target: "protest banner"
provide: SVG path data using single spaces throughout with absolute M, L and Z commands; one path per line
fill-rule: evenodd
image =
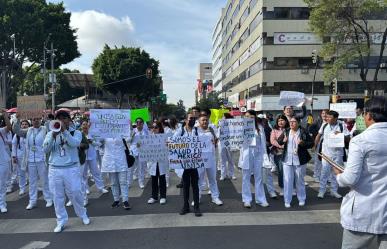
M 330 109 L 339 113 L 339 118 L 342 119 L 348 119 L 346 118 L 354 119 L 357 117 L 356 113 L 357 103 L 355 102 L 352 102 L 348 103 L 340 103 L 330 104 Z
M 188 169 L 208 167 L 209 166 L 213 151 L 212 152 L 211 138 L 207 136 L 194 136 L 190 137 L 176 136 L 174 137 L 169 137 L 168 140 L 169 162 L 170 168 L 175 169 Z
M 333 134 L 329 134 L 327 143 L 329 148 L 344 148 L 345 144 L 345 142 L 344 133 L 340 133 L 336 134 L 332 133 Z
M 43 114 L 43 112 L 46 108 L 46 105 L 45 100 L 43 95 L 37 95 L 33 96 L 18 96 L 17 98 L 17 102 L 18 114 L 20 118 L 25 119 L 31 119 L 37 117 L 41 118 Z
M 300 92 L 292 91 L 281 91 L 280 94 L 279 105 L 284 106 L 299 106 L 303 104 L 305 100 L 305 94 Z
M 211 113 L 210 120 L 214 125 L 218 125 L 219 120 L 221 120 L 224 114 L 225 113 L 229 113 L 229 110 L 225 109 L 210 109 Z
M 167 145 L 168 134 L 153 134 L 151 135 L 143 135 L 139 137 L 140 144 L 139 151 L 139 160 L 142 162 L 164 162 L 168 161 L 168 157 L 169 153 Z
M 150 117 L 148 108 L 144 108 L 140 109 L 132 109 L 131 112 L 131 121 L 134 122 L 135 122 L 137 118 L 141 118 L 145 121 L 143 122 L 148 122 L 150 121 Z
M 90 109 L 90 121 L 91 125 L 90 128 L 89 135 L 95 138 L 122 138 L 130 136 L 131 123 L 130 122 L 130 110 L 114 109 Z
M 240 118 L 236 119 L 228 119 L 220 120 L 219 123 L 220 135 L 219 140 L 222 146 L 235 150 L 240 149 L 244 145 L 253 145 L 255 142 L 255 120 L 246 118 Z

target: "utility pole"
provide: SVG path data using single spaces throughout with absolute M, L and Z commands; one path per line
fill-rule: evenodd
M 315 82 L 317 69 L 319 61 L 319 58 L 316 50 L 313 50 L 312 53 L 312 61 L 315 65 L 314 71 L 314 75 L 312 83 L 312 90 L 311 88 L 312 92 L 311 108 L 311 112 L 313 115 L 314 101 L 314 84 Z
M 50 53 L 51 59 L 51 71 L 49 79 L 51 84 L 52 84 L 52 113 L 54 113 L 55 109 L 55 96 L 56 80 L 56 76 L 54 72 L 54 63 L 55 51 L 56 51 L 53 47 L 53 42 L 51 42 L 51 49 L 46 52 Z
M 43 50 L 43 67 L 42 72 L 43 70 L 44 89 L 44 97 L 47 102 L 48 96 L 47 92 L 47 87 L 46 72 L 47 74 L 46 64 L 47 60 L 46 55 L 47 48 L 46 47 L 51 35 L 51 33 L 50 32 L 46 39 L 44 43 Z

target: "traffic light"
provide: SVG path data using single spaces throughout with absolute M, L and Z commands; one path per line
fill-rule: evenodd
M 152 69 L 151 68 L 147 68 L 146 71 L 146 78 L 148 79 L 152 79 Z
M 316 64 L 318 60 L 318 55 L 316 50 L 313 50 L 312 53 L 312 58 L 313 64 Z
M 337 94 L 337 79 L 335 79 L 337 78 L 333 79 L 331 83 L 330 88 L 332 94 L 335 95 Z

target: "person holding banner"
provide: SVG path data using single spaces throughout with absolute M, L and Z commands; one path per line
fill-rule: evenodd
M 255 198 L 255 203 L 263 207 L 268 207 L 269 205 L 266 199 L 263 183 L 262 174 L 263 158 L 266 151 L 266 139 L 263 127 L 258 125 L 256 118 L 256 112 L 253 110 L 248 110 L 245 115 L 246 118 L 255 119 L 255 137 L 251 144 L 243 144 L 240 157 L 243 177 L 242 182 L 242 198 L 243 204 L 245 208 L 251 208 L 252 195 L 250 185 L 251 174 L 255 175 L 254 176 Z
M 139 179 L 138 180 L 139 186 L 142 190 L 144 187 L 145 174 L 147 167 L 147 163 L 145 162 L 140 162 L 139 157 L 138 147 L 140 143 L 139 138 L 142 135 L 149 135 L 149 131 L 147 127 L 144 127 L 144 120 L 140 117 L 136 119 L 136 127 L 137 128 L 133 129 L 130 145 L 131 144 L 130 148 L 132 152 L 136 159 L 134 164 L 133 167 L 128 175 L 128 183 L 130 187 L 132 180 L 132 172 L 133 174 L 133 180 Z
M 339 114 L 335 111 L 330 110 L 327 114 L 327 123 L 323 125 L 320 129 L 315 141 L 316 145 L 320 142 L 320 138 L 324 139 L 323 140 L 320 145 L 322 148 L 322 153 L 329 157 L 339 165 L 343 165 L 345 149 L 344 147 L 345 139 L 349 139 L 350 134 L 346 128 L 346 126 L 340 121 L 338 121 Z M 338 184 L 335 177 L 334 177 L 332 169 L 330 165 L 327 161 L 323 159 L 322 162 L 322 168 L 320 180 L 320 187 L 318 195 L 318 198 L 323 199 L 326 191 L 328 179 L 332 180 L 331 181 L 331 195 L 338 199 L 342 197 L 338 192 Z M 340 135 L 342 136 L 339 142 L 336 138 Z
M 22 166 L 25 150 L 26 139 L 15 134 L 12 141 L 12 158 L 14 167 L 17 173 L 19 186 L 19 195 L 23 195 L 25 192 L 25 188 L 27 184 L 26 175 L 26 169 L 22 169 Z M 21 123 L 21 129 L 27 129 L 30 127 L 30 123 L 26 120 L 22 120 Z
M 304 178 L 306 174 L 306 165 L 308 161 L 310 161 L 311 157 L 308 151 L 308 149 L 312 148 L 314 143 L 308 132 L 300 126 L 300 120 L 294 116 L 290 120 L 290 129 L 286 130 L 284 140 L 280 143 L 284 145 L 284 152 L 282 156 L 283 164 L 284 200 L 286 208 L 290 208 L 292 199 L 294 181 L 295 179 L 296 185 L 297 197 L 299 202 L 299 206 L 305 206 L 306 195 L 305 184 Z
M 82 139 L 82 135 L 80 131 L 76 130 L 70 125 L 71 121 L 69 113 L 65 111 L 58 111 L 56 114 L 56 118 L 60 123 L 60 130 L 57 132 L 53 130 L 47 133 L 43 145 L 45 153 L 49 153 L 49 180 L 50 190 L 53 191 L 55 211 L 57 219 L 57 225 L 53 231 L 57 233 L 62 232 L 68 220 L 68 215 L 65 206 L 65 194 L 68 196 L 74 208 L 76 215 L 81 218 L 84 225 L 90 224 L 90 219 L 88 218 L 86 209 L 83 204 L 84 198 L 81 187 L 81 176 L 80 161 L 78 149 Z
M 283 113 L 287 118 L 289 122 L 290 120 L 290 118 L 295 117 L 301 120 L 306 116 L 306 107 L 303 103 L 302 106 L 302 112 L 299 112 L 295 113 L 293 106 L 284 106 Z
M 52 198 L 53 198 L 51 191 L 49 187 L 48 173 L 46 161 L 46 154 L 44 151 L 44 142 L 47 132 L 46 127 L 41 125 L 41 117 L 34 117 L 32 120 L 32 126 L 27 129 L 21 129 L 20 123 L 18 119 L 13 124 L 13 129 L 14 133 L 21 137 L 26 137 L 25 151 L 22 163 L 22 169 L 28 169 L 29 179 L 29 203 L 25 209 L 30 210 L 37 206 L 38 194 L 38 188 L 39 180 L 42 182 L 44 199 L 46 200 L 46 207 L 51 207 L 53 204 Z
M 150 165 L 150 171 L 152 182 L 152 197 L 148 200 L 148 204 L 152 204 L 156 202 L 157 202 L 159 194 L 160 194 L 160 201 L 159 201 L 162 205 L 166 203 L 166 195 L 167 187 L 166 178 L 166 174 L 169 168 L 168 167 L 168 162 L 166 161 L 164 162 L 161 161 L 157 162 L 151 162 Z M 152 124 L 152 128 L 153 134 L 163 134 L 164 130 L 163 126 L 161 122 L 157 121 Z
M 219 206 L 223 205 L 223 203 L 218 196 L 220 195 L 217 183 L 216 176 L 216 170 L 217 172 L 216 164 L 215 153 L 218 137 L 217 139 L 215 129 L 209 126 L 209 119 L 207 115 L 201 114 L 199 117 L 199 125 L 198 130 L 199 136 L 209 136 L 212 142 L 211 148 L 212 146 L 212 153 L 211 151 L 212 159 L 208 164 L 207 168 L 198 168 L 199 176 L 199 193 L 203 190 L 203 186 L 207 185 L 205 177 L 207 175 L 210 190 L 212 199 L 212 203 L 213 203 Z M 200 194 L 199 195 L 199 202 L 200 200 Z
M 225 178 L 229 178 L 233 180 L 237 180 L 234 174 L 234 161 L 233 161 L 231 149 L 227 147 L 222 145 L 222 143 L 219 143 L 220 150 L 220 154 L 221 174 L 220 179 L 221 181 L 227 179 Z M 223 114 L 225 119 L 231 119 L 233 118 L 230 113 L 225 113 Z M 218 129 L 218 134 L 220 134 L 220 129 Z
M 5 136 L 12 130 L 12 127 L 5 109 L 0 109 L 1 113 L 5 123 L 5 127 L 1 127 L 0 130 L 0 211 L 1 213 L 5 213 L 9 210 L 7 210 L 6 198 L 6 188 L 8 177 L 10 173 L 10 168 L 11 158 L 7 150 L 7 145 L 5 140 Z

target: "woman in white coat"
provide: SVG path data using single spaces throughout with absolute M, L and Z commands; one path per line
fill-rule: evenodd
M 166 202 L 166 173 L 168 169 L 168 162 L 166 161 L 164 162 L 151 162 L 150 165 L 150 171 L 152 182 L 152 197 L 148 200 L 148 204 L 152 204 L 156 202 L 157 202 L 159 194 L 160 194 L 160 204 L 165 204 Z M 154 134 L 160 134 L 164 133 L 164 130 L 161 122 L 157 121 L 152 124 L 152 130 Z
M 1 213 L 6 213 L 7 211 L 6 196 L 6 187 L 10 170 L 10 165 L 11 159 L 9 154 L 7 150 L 7 146 L 6 142 L 5 137 L 12 128 L 6 112 L 5 110 L 0 109 L 3 118 L 6 126 L 0 128 L 0 209 Z
M 25 151 L 25 145 L 26 139 L 15 134 L 12 140 L 12 162 L 17 173 L 18 180 L 19 186 L 19 195 L 23 195 L 25 193 L 26 181 L 26 169 L 22 168 L 23 159 Z M 22 120 L 21 123 L 21 128 L 24 129 L 28 129 L 30 125 L 28 121 L 26 120 Z
M 244 207 L 251 208 L 252 195 L 250 185 L 251 174 L 255 175 L 254 176 L 255 198 L 255 203 L 263 207 L 268 207 L 269 205 L 266 199 L 263 183 L 262 176 L 263 157 L 266 149 L 266 138 L 264 132 L 263 127 L 258 125 L 256 118 L 256 112 L 253 110 L 247 110 L 245 117 L 250 118 L 255 120 L 255 140 L 249 145 L 243 145 L 240 158 L 241 162 L 242 172 L 243 177 L 242 182 L 242 199 Z
M 125 150 L 124 139 L 107 138 L 103 140 L 104 144 L 104 154 L 102 159 L 102 163 L 101 172 L 108 173 L 111 184 L 114 201 L 111 208 L 119 207 L 120 199 L 121 195 L 124 209 L 129 210 L 130 206 L 128 200 L 128 171 L 128 167 L 126 159 Z

